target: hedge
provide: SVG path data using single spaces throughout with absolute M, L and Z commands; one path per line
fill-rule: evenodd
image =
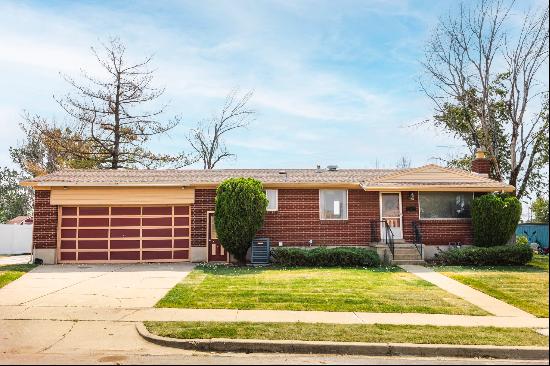
M 507 244 L 515 231 L 521 215 L 521 202 L 515 197 L 508 194 L 487 194 L 480 197 L 475 198 L 472 203 L 472 220 L 474 244 L 477 246 L 489 247 L 494 246 L 501 246 Z
M 519 244 L 511 245 L 487 247 L 478 247 L 456 248 L 450 249 L 436 254 L 432 260 L 433 264 L 446 265 L 493 266 L 501 266 L 524 265 L 531 261 L 533 257 L 533 250 L 527 245 Z
M 271 250 L 272 262 L 275 264 L 285 266 L 300 266 L 323 267 L 372 267 L 380 265 L 380 260 L 376 251 L 363 248 L 350 247 L 348 248 L 344 247 L 330 248 L 319 247 L 314 249 L 294 248 L 275 248 Z

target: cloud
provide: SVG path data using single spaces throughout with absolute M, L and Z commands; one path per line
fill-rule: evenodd
M 16 118 L 22 109 L 44 113 L 48 116 L 63 116 L 50 97 L 68 90 L 56 72 L 77 74 L 80 67 L 99 72 L 88 47 L 111 35 L 120 35 L 127 44 L 129 58 L 138 61 L 150 53 L 155 53 L 156 83 L 167 87 L 163 101 L 171 101 L 166 118 L 178 113 L 185 123 L 168 138 L 153 141 L 154 147 L 164 152 L 173 152 L 188 148 L 185 142 L 186 129 L 196 121 L 209 116 L 220 106 L 226 94 L 235 87 L 256 90 L 251 103 L 259 112 L 257 121 L 246 130 L 236 132 L 228 137 L 227 143 L 238 155 L 238 160 L 226 162 L 224 166 L 312 166 L 316 163 L 337 163 L 342 166 L 363 167 L 385 157 L 389 164 L 405 153 L 422 163 L 438 151 L 433 145 L 443 137 L 428 129 L 418 130 L 401 128 L 430 116 L 430 104 L 417 92 L 414 77 L 418 70 L 415 61 L 426 30 L 437 14 L 430 2 L 412 5 L 407 1 L 362 1 L 337 4 L 333 2 L 304 1 L 176 2 L 170 3 L 139 2 L 134 4 L 90 3 L 35 3 L 3 2 L 0 6 L 0 82 L 11 87 L 0 89 L 0 110 L 10 110 L 6 115 L 0 114 L 0 128 Z M 12 139 L 4 138 L 0 155 L 0 165 L 7 163 L 6 146 Z

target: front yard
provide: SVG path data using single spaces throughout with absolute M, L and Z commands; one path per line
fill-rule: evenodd
M 405 325 L 326 324 L 304 323 L 261 323 L 189 322 L 145 322 L 146 327 L 150 332 L 160 336 L 184 339 L 209 339 L 216 338 L 249 339 L 290 340 L 356 342 L 382 343 L 450 344 L 459 345 L 535 346 L 548 346 L 548 337 L 541 335 L 530 329 L 522 328 L 464 327 L 417 326 Z
M 437 271 L 456 280 L 523 310 L 539 317 L 548 317 L 549 313 L 548 309 L 549 305 L 549 287 L 548 256 L 537 255 L 529 265 L 520 267 L 473 267 L 457 266 L 435 267 Z
M 156 306 L 159 307 L 217 309 L 256 309 L 279 310 L 324 311 L 341 311 L 459 314 L 476 315 L 487 315 L 485 311 L 415 276 L 395 267 L 370 269 L 341 268 L 248 268 L 217 266 L 198 266 L 180 283 L 173 288 Z
M 4 286 L 13 281 L 19 278 L 27 272 L 31 270 L 37 266 L 33 264 L 16 264 L 14 265 L 6 265 L 0 266 L 0 288 L 4 287 Z

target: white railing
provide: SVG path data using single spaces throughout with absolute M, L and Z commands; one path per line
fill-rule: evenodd
M 0 224 L 0 255 L 5 254 L 11 255 L 16 254 L 24 254 L 32 252 L 32 235 L 33 225 L 16 225 Z

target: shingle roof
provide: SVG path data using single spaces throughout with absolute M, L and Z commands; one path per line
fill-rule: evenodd
M 266 184 L 344 184 L 361 185 L 364 189 L 368 189 L 400 186 L 409 187 L 436 186 L 475 187 L 498 190 L 502 189 L 510 191 L 513 187 L 467 171 L 457 169 L 445 168 L 431 164 L 419 168 L 399 169 L 339 169 L 335 171 L 308 169 L 224 169 L 202 170 L 185 169 L 159 170 L 87 170 L 71 169 L 63 170 L 22 182 L 23 185 L 56 186 L 124 186 L 139 185 L 146 186 L 150 185 L 163 186 L 177 185 L 186 186 L 217 185 L 226 179 L 236 177 L 251 177 L 259 180 Z
M 225 179 L 235 177 L 250 177 L 258 179 L 265 184 L 270 183 L 353 183 L 357 184 L 362 181 L 377 178 L 387 174 L 396 172 L 398 170 L 380 169 L 340 169 L 333 171 L 310 169 L 224 169 L 202 170 L 181 169 L 177 170 L 77 170 L 67 169 L 31 179 L 27 182 L 39 183 L 42 185 L 59 184 L 74 185 L 83 184 L 92 185 L 96 184 L 111 185 L 140 184 L 183 185 L 219 184 Z

